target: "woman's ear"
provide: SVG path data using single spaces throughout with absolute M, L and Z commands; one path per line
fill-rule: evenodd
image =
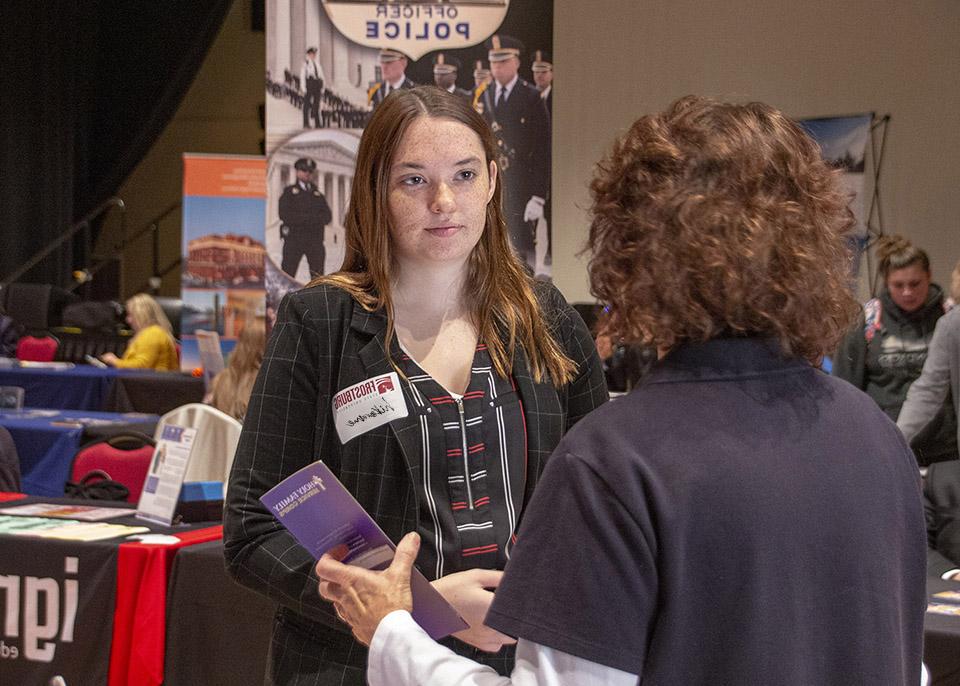
M 489 163 L 489 177 L 490 181 L 489 185 L 487 203 L 488 203 L 492 200 L 498 181 L 498 168 L 495 161 L 491 160 Z

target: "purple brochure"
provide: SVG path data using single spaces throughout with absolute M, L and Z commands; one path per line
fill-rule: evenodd
M 322 461 L 317 461 L 288 477 L 261 497 L 263 503 L 277 519 L 316 560 L 328 551 L 346 564 L 352 564 L 375 570 L 385 569 L 393 559 L 395 546 L 374 521 Z M 415 567 L 412 571 L 413 618 L 433 639 L 437 640 L 469 627 L 456 611 L 430 584 Z

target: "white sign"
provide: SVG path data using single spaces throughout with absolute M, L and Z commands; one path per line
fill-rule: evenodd
M 213 378 L 223 370 L 225 366 L 222 350 L 218 333 L 214 331 L 197 330 L 195 333 L 198 345 L 198 350 L 205 383 L 205 390 L 210 393 Z
M 500 27 L 507 13 L 509 0 L 461 0 L 390 3 L 380 0 L 323 0 L 323 6 L 331 21 L 346 38 L 365 46 L 398 50 L 414 60 L 431 51 L 461 49 L 482 43 Z
M 332 406 L 337 433 L 344 444 L 355 437 L 398 418 L 407 417 L 408 411 L 397 373 L 393 372 L 371 378 L 337 392 L 334 396 Z
M 169 425 L 164 425 L 151 462 L 137 509 L 137 517 L 169 526 L 173 520 L 179 499 L 181 488 L 190 458 L 192 448 L 196 437 L 197 429 Z

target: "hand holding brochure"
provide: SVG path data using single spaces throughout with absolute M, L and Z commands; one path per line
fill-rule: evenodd
M 342 562 L 376 570 L 386 569 L 393 559 L 395 546 L 322 461 L 317 461 L 292 475 L 263 495 L 261 501 L 277 519 L 316 560 L 329 550 Z M 465 629 L 469 626 L 415 567 L 412 572 L 413 619 L 435 640 Z

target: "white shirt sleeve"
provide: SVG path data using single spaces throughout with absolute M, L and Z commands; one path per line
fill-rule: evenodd
M 461 656 L 432 640 L 406 611 L 395 611 L 386 616 L 379 625 L 371 642 L 368 659 L 368 682 L 370 686 L 447 686 L 454 684 L 465 686 L 568 686 L 573 683 L 582 686 L 636 686 L 638 676 L 581 658 L 522 639 L 518 641 L 515 665 L 510 677 L 501 677 L 493 669 Z

